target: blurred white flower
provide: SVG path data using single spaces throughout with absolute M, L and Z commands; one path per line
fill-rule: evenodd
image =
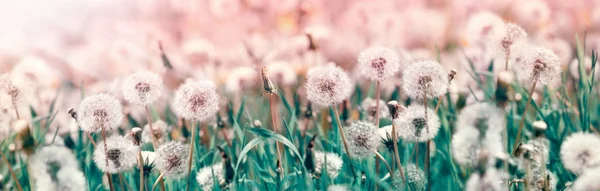
M 372 80 L 377 81 L 383 81 L 388 78 L 394 75 L 400 68 L 400 60 L 397 54 L 392 50 L 387 48 L 381 47 L 371 47 L 361 52 L 358 58 L 358 62 L 357 66 L 362 75 L 367 77 Z
M 104 130 L 108 132 L 118 128 L 121 123 L 123 119 L 122 106 L 119 100 L 113 96 L 108 94 L 98 94 L 85 97 L 81 103 L 77 111 L 77 120 L 82 130 L 86 132 L 98 132 Z
M 223 167 L 224 163 L 220 162 L 213 165 L 209 166 L 199 169 L 197 174 L 196 177 L 198 184 L 201 185 L 204 191 L 208 191 L 213 190 L 215 180 L 213 178 L 217 178 L 216 182 L 220 184 L 221 184 L 225 183 L 224 172 Z M 218 186 L 220 185 L 215 185 Z
M 181 85 L 177 90 L 173 99 L 173 108 L 176 114 L 180 117 L 195 121 L 203 121 L 213 116 L 218 111 L 219 107 L 219 95 L 217 94 L 215 85 L 210 81 L 188 81 Z
M 178 142 L 173 141 L 163 145 L 159 147 L 156 153 L 156 157 L 154 160 L 155 168 L 159 170 L 163 174 L 167 177 L 174 178 L 181 178 L 187 175 L 187 171 L 188 165 L 187 160 L 189 157 L 189 145 L 184 145 Z
M 560 77 L 561 70 L 560 65 L 560 61 L 558 57 L 549 49 L 541 47 L 528 47 L 521 62 L 517 73 L 521 81 L 525 84 L 530 84 L 534 82 L 544 85 L 551 84 L 554 79 Z
M 441 124 L 439 119 L 432 109 L 427 108 L 427 120 L 425 117 L 425 110 L 423 105 L 416 104 L 412 104 L 403 111 L 400 115 L 399 119 L 393 121 L 398 129 L 401 136 L 405 141 L 414 142 L 425 142 L 434 138 L 437 134 L 439 130 Z
M 139 147 L 134 144 L 133 141 L 129 140 L 122 136 L 114 135 L 106 138 L 106 142 L 99 142 L 96 146 L 94 153 L 94 161 L 96 165 L 101 171 L 113 174 L 129 170 L 136 166 L 138 161 L 138 153 Z
M 151 104 L 159 98 L 162 94 L 164 90 L 164 86 L 161 78 L 157 74 L 149 72 L 138 72 L 126 78 L 122 85 L 122 89 L 124 98 L 130 102 L 134 104 L 145 106 Z
M 313 103 L 322 106 L 331 106 L 337 104 L 350 97 L 353 89 L 351 82 L 347 74 L 340 68 L 333 63 L 329 63 L 327 66 L 313 67 L 308 72 L 306 85 L 307 99 Z
M 561 146 L 560 155 L 561 155 L 561 159 L 565 168 L 570 171 L 577 174 L 581 174 L 586 169 L 600 165 L 600 147 L 597 145 L 600 145 L 600 138 L 594 134 L 578 132 L 571 135 L 564 140 Z
M 499 191 L 508 190 L 507 183 L 508 177 L 509 177 L 507 173 L 499 170 L 495 168 L 487 168 L 483 174 L 479 172 L 475 172 L 471 174 L 467 182 L 466 187 L 466 191 Z
M 434 61 L 417 61 L 408 66 L 408 67 L 403 73 L 403 83 L 404 93 L 405 93 L 412 98 L 421 99 L 425 96 L 428 98 L 438 97 L 446 93 L 448 90 L 449 83 L 448 74 L 442 66 L 438 62 Z
M 331 179 L 335 179 L 339 174 L 343 166 L 343 161 L 341 157 L 334 153 L 324 152 L 315 151 L 314 154 L 315 170 L 315 174 L 321 175 L 322 171 L 322 170 L 326 168 L 327 172 L 327 174 Z
M 345 127 L 343 133 L 347 136 L 348 145 L 351 156 L 355 158 L 360 160 L 375 156 L 374 155 L 375 151 L 380 147 L 381 143 L 380 137 L 377 132 L 378 128 L 376 128 L 374 124 L 367 122 L 360 121 L 356 121 L 349 126 Z

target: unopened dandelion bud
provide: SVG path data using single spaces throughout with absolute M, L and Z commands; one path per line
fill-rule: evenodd
M 511 84 L 513 83 L 514 79 L 513 74 L 507 71 L 503 71 L 498 73 L 497 84 L 495 94 L 495 99 L 501 102 L 503 101 L 507 101 L 509 100 L 509 96 L 512 91 Z
M 405 106 L 403 106 L 398 104 L 398 102 L 394 100 L 387 102 L 387 105 L 390 115 L 392 119 L 396 119 L 398 118 L 400 113 L 401 113 L 404 108 L 400 108 L 403 107 Z
M 277 92 L 277 90 L 271 80 L 270 80 L 268 72 L 267 67 L 263 67 L 262 70 L 261 74 L 263 82 L 264 90 L 267 93 L 272 93 L 276 94 Z
M 259 128 L 263 125 L 262 124 L 260 120 L 254 120 L 253 122 L 253 126 L 256 128 Z
M 543 136 L 544 133 L 547 129 L 547 124 L 543 121 L 535 121 L 532 123 L 533 129 L 534 127 L 536 137 L 541 136 Z
M 135 143 L 139 145 L 141 143 L 142 135 L 143 130 L 142 129 L 138 127 L 134 127 L 134 129 L 133 127 L 130 133 L 131 135 L 134 139 Z
M 313 37 L 312 34 L 308 33 L 305 33 L 305 35 L 307 38 L 309 43 L 308 48 L 308 50 L 312 51 L 316 51 L 318 47 L 317 46 Z
M 77 113 L 75 109 L 74 108 L 70 108 L 68 109 L 68 113 L 73 119 L 77 120 Z
M 448 75 L 448 81 L 450 82 L 454 79 L 457 74 L 457 73 L 456 69 L 451 69 Z

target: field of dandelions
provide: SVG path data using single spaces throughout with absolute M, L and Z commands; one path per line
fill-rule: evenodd
M 550 190 L 600 191 L 600 90 L 596 81 L 600 30 L 600 3 L 550 0 L 508 1 L 458 1 L 397 2 L 385 0 L 372 1 L 284 1 L 280 4 L 268 1 L 209 0 L 188 4 L 167 0 L 118 3 L 127 14 L 117 11 L 100 26 L 88 6 L 77 7 L 89 11 L 91 29 L 74 27 L 29 39 L 10 28 L 0 40 L 0 167 L 0 190 L 35 191 L 162 190 L 321 190 L 326 191 L 365 190 L 465 190 L 469 191 Z M 68 16 L 76 13 L 62 13 L 40 21 L 33 17 L 22 18 L 31 24 L 81 22 Z M 93 32 L 100 29 L 116 32 L 108 37 Z M 236 41 L 238 48 L 225 48 L 223 41 Z M 105 42 L 122 43 L 107 52 Z M 8 5 L 0 10 L 4 16 L 12 13 Z M 13 28 L 41 29 L 13 23 Z M 108 6 L 93 11 L 114 10 Z M 205 32 L 207 26 L 215 31 Z

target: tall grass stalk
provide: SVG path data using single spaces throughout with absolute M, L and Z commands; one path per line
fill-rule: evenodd
M 527 112 L 528 111 L 530 107 L 530 103 L 532 98 L 532 96 L 537 84 L 537 81 L 534 81 L 529 91 L 529 95 L 527 100 L 525 110 L 524 109 L 522 116 L 521 114 L 521 119 L 520 121 L 518 130 L 516 138 L 513 146 L 512 153 L 515 154 L 517 147 L 520 141 L 521 136 L 524 125 L 525 120 Z

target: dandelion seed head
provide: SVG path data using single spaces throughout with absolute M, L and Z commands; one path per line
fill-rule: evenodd
M 122 89 L 124 98 L 130 102 L 134 104 L 145 106 L 150 104 L 157 100 L 162 94 L 164 90 L 164 86 L 161 78 L 157 74 L 149 72 L 138 72 L 126 78 L 122 85 Z
M 354 157 L 360 160 L 372 157 L 377 150 L 381 144 L 381 139 L 377 132 L 377 129 L 374 124 L 367 122 L 360 121 L 356 121 L 349 126 L 344 128 L 344 132 L 347 138 L 350 154 Z
M 545 182 L 548 181 L 549 189 L 551 191 L 556 190 L 557 178 L 555 174 L 550 171 L 545 171 L 545 173 L 539 170 L 543 170 L 540 166 L 539 168 L 534 170 L 534 171 L 529 173 L 525 178 L 526 181 L 530 190 L 539 191 L 543 191 L 544 189 Z
M 454 160 L 457 163 L 464 166 L 473 167 L 477 164 L 477 160 L 478 154 L 480 150 L 479 139 L 479 130 L 472 128 L 466 128 L 459 130 L 453 135 L 452 140 L 452 152 Z
M 517 23 L 522 24 L 529 31 L 537 31 L 539 30 L 550 21 L 552 13 L 551 9 L 547 2 L 542 0 L 531 0 L 527 1 L 524 1 L 518 5 L 512 6 L 511 10 L 511 14 Z
M 29 166 L 31 170 L 30 174 L 34 180 L 46 177 L 56 177 L 58 172 L 68 168 L 79 169 L 79 164 L 74 154 L 67 148 L 62 146 L 50 145 L 38 149 L 30 159 Z
M 600 174 L 600 166 L 599 168 L 595 168 L 587 170 L 581 175 L 576 179 L 572 187 L 572 190 L 584 190 L 589 191 L 596 190 L 600 190 L 600 183 L 598 180 L 598 174 Z
M 29 106 L 34 97 L 34 88 L 35 86 L 29 78 L 23 75 L 12 73 L 6 73 L 0 76 L 0 91 L 8 95 L 11 101 L 11 105 L 15 108 L 18 108 L 24 106 Z
M 481 172 L 476 172 L 471 174 L 467 182 L 466 189 L 468 191 L 499 191 L 508 190 L 506 182 L 509 177 L 507 173 L 494 168 L 487 168 L 484 174 L 479 173 Z
M 256 68 L 248 66 L 245 66 L 241 67 L 236 67 L 235 69 L 231 70 L 225 83 L 225 89 L 229 92 L 237 93 L 242 92 L 242 91 L 247 89 L 253 85 L 257 83 L 258 72 Z
M 386 104 L 383 100 L 379 100 L 379 106 L 377 109 L 377 101 L 373 99 L 369 98 L 365 98 L 361 104 L 362 109 L 367 113 L 370 120 L 373 121 L 375 120 L 375 116 L 377 111 L 379 111 L 379 117 L 382 118 L 388 118 L 390 115 L 389 110 Z
M 436 136 L 438 132 L 440 127 L 440 123 L 439 119 L 432 109 L 427 108 L 427 120 L 425 117 L 425 110 L 423 105 L 413 104 L 406 108 L 400 115 L 399 119 L 393 121 L 398 129 L 401 136 L 403 140 L 413 142 L 424 142 L 428 140 L 432 139 Z
M 289 67 L 291 65 L 283 61 L 274 61 L 276 62 L 271 62 L 267 67 L 269 71 L 269 77 L 274 80 L 274 83 L 278 83 L 282 85 L 290 86 L 296 84 L 297 80 L 297 74 L 293 67 Z
M 334 153 L 327 153 L 316 151 L 314 153 L 315 170 L 315 174 L 321 174 L 323 169 L 325 169 L 324 165 L 326 165 L 327 174 L 331 179 L 335 179 L 339 174 L 343 166 L 343 161 L 340 156 Z
M 505 23 L 503 19 L 499 16 L 493 12 L 489 11 L 480 11 L 472 14 L 469 18 L 466 25 L 464 38 L 468 42 L 464 42 L 468 45 L 484 45 L 487 36 L 495 29 L 500 28 L 504 28 Z
M 400 60 L 397 54 L 392 50 L 387 48 L 381 47 L 372 47 L 367 49 L 360 53 L 358 57 L 358 70 L 365 76 L 372 80 L 381 81 L 394 75 L 400 68 Z
M 218 111 L 219 107 L 218 103 L 219 97 L 216 91 L 215 85 L 210 81 L 188 81 L 180 86 L 176 92 L 173 101 L 173 109 L 177 115 L 186 119 L 196 121 L 203 121 L 213 116 Z
M 86 96 L 80 104 L 77 113 L 77 120 L 79 124 L 83 131 L 88 132 L 98 132 L 102 130 L 110 131 L 118 128 L 121 123 L 123 119 L 122 106 L 119 100 L 115 97 L 111 95 L 107 94 L 95 94 L 97 95 Z
M 518 73 L 522 82 L 526 84 L 534 82 L 534 81 L 542 85 L 551 84 L 555 77 L 560 76 L 561 70 L 560 65 L 560 61 L 557 55 L 555 54 L 549 49 L 541 47 L 530 47 L 525 53 L 520 65 L 520 69 Z
M 213 174 L 219 184 L 221 184 L 225 183 L 225 180 L 223 166 L 224 165 L 221 161 L 221 163 L 218 163 L 211 166 L 205 167 L 199 170 L 196 177 L 197 181 L 202 187 L 204 191 L 208 191 L 212 190 L 215 185 L 214 184 Z
M 438 62 L 432 61 L 417 61 L 409 65 L 407 69 L 403 72 L 403 76 L 402 76 L 404 92 L 411 98 L 422 99 L 424 95 L 430 98 L 438 97 L 444 94 L 448 91 L 449 82 L 448 78 L 448 74 L 442 66 Z
M 189 146 L 181 144 L 180 142 L 173 141 L 163 145 L 159 147 L 156 153 L 156 157 L 154 161 L 156 169 L 157 169 L 167 177 L 176 178 L 181 178 L 187 175 L 187 167 L 188 169 L 187 160 L 189 157 Z
M 149 143 L 153 141 L 152 136 L 152 129 L 154 131 L 154 136 L 156 139 L 159 145 L 163 143 L 167 140 L 168 132 L 168 126 L 165 122 L 161 120 L 158 120 L 152 124 L 152 128 L 151 130 L 148 124 L 145 125 L 143 130 L 142 133 L 142 142 L 147 143 Z
M 309 70 L 307 74 L 306 91 L 308 100 L 315 104 L 323 106 L 329 106 L 341 103 L 344 100 L 351 96 L 352 90 L 352 84 L 347 74 L 340 68 L 331 62 L 325 66 L 314 67 Z
M 575 133 L 566 138 L 562 143 L 560 153 L 563 164 L 566 169 L 576 174 L 580 174 L 586 169 L 598 166 L 600 165 L 600 147 L 597 146 L 600 145 L 600 139 L 597 135 L 588 133 L 580 133 Z
M 462 109 L 458 117 L 456 125 L 457 129 L 460 129 L 468 127 L 478 129 L 484 135 L 487 131 L 491 131 L 494 133 L 499 133 L 503 132 L 506 126 L 505 112 L 501 109 L 496 106 L 492 103 L 484 102 L 480 102 L 468 106 Z
M 138 161 L 137 158 L 139 147 L 137 146 L 131 141 L 122 136 L 116 135 L 106 138 L 106 150 L 105 147 L 105 142 L 100 142 L 98 143 L 94 152 L 94 161 L 96 165 L 101 171 L 111 173 L 117 173 L 129 170 L 136 166 Z
M 382 128 L 377 129 L 377 133 L 378 133 L 381 139 L 381 141 L 386 141 L 389 139 L 387 138 L 392 138 L 392 130 L 393 126 L 391 125 L 387 125 L 389 126 L 380 127 Z M 396 133 L 400 138 L 399 130 L 400 129 L 397 129 Z
M 411 190 L 424 190 L 424 189 L 427 184 L 427 178 L 424 172 L 415 165 L 413 164 L 408 164 L 405 171 L 408 184 L 410 186 Z
M 527 34 L 520 26 L 513 23 L 508 23 L 503 27 L 499 27 L 495 28 L 490 32 L 487 40 L 489 44 L 488 45 L 488 49 L 492 51 L 496 54 L 498 58 L 510 59 L 513 51 L 514 50 L 525 43 L 527 39 Z
M 84 191 L 88 190 L 87 184 L 87 180 L 85 179 L 85 175 L 79 169 L 73 168 L 70 168 L 59 171 L 57 174 L 57 181 L 58 183 L 56 191 Z

